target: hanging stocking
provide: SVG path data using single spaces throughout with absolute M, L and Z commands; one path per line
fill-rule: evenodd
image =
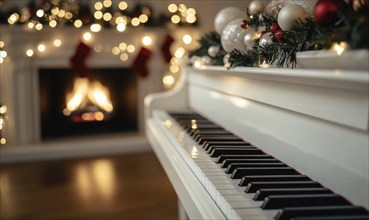
M 91 47 L 86 44 L 82 42 L 80 42 L 77 46 L 74 55 L 70 58 L 70 62 L 71 66 L 73 72 L 80 77 L 87 77 L 87 68 L 85 62 L 91 51 Z
M 139 76 L 144 77 L 148 76 L 149 72 L 147 65 L 147 63 L 152 55 L 152 51 L 144 47 L 141 47 L 141 48 L 131 67 L 132 68 L 134 72 L 136 72 Z
M 172 44 L 173 44 L 175 40 L 174 39 L 171 35 L 167 34 L 163 43 L 161 47 L 161 49 L 162 55 L 165 61 L 165 62 L 169 63 L 172 57 L 172 55 L 170 51 L 170 48 Z

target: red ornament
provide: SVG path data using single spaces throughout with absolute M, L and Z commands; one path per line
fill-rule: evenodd
M 243 20 L 241 24 L 241 28 L 244 29 L 246 29 L 247 25 L 247 21 L 245 20 Z
M 280 26 L 277 24 L 273 24 L 270 29 L 271 32 L 275 34 L 279 29 L 280 31 Z
M 314 10 L 314 18 L 317 23 L 325 26 L 329 26 L 334 24 L 337 20 L 338 19 L 337 14 L 339 10 L 339 1 L 343 1 L 341 0 L 319 0 L 316 4 Z
M 280 29 L 281 30 L 277 30 L 274 34 L 278 41 L 279 40 L 280 41 L 284 39 L 284 31 Z

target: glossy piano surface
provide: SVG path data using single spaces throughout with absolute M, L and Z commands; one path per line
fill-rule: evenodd
M 369 208 L 368 200 L 369 170 L 368 159 L 369 155 L 368 132 L 368 92 L 369 80 L 368 73 L 359 71 L 317 70 L 268 69 L 256 68 L 237 68 L 233 70 L 227 70 L 221 67 L 207 67 L 200 69 L 183 67 L 181 81 L 176 88 L 165 93 L 151 95 L 145 99 L 147 135 L 173 184 L 186 210 L 192 218 L 207 218 L 219 217 L 228 218 L 219 208 L 200 179 L 197 189 L 205 188 L 205 193 L 198 198 L 198 204 L 202 203 L 202 199 L 207 200 L 206 210 L 215 210 L 205 214 L 198 210 L 191 216 L 191 203 L 191 190 L 186 184 L 191 175 L 192 169 L 183 159 L 184 152 L 174 156 L 181 144 L 181 136 L 171 137 L 163 131 L 167 119 L 160 121 L 158 115 L 174 110 L 179 111 L 194 110 L 214 122 L 302 173 L 317 181 L 325 187 L 342 195 L 355 205 L 359 205 Z M 177 169 L 188 169 L 188 176 L 182 177 L 183 172 Z M 195 146 L 192 140 L 186 140 L 185 146 Z M 246 212 L 245 216 L 257 211 Z

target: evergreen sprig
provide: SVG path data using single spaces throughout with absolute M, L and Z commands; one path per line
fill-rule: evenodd
M 229 61 L 231 65 L 231 68 L 239 66 L 251 67 L 255 66 L 258 62 L 259 57 L 258 56 L 258 52 L 255 50 L 248 50 L 247 52 L 243 52 L 237 49 L 234 49 L 230 54 Z

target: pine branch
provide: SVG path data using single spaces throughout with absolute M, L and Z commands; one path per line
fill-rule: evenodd
M 247 52 L 243 52 L 237 49 L 234 49 L 230 54 L 229 62 L 231 63 L 231 68 L 235 67 L 240 66 L 252 67 L 256 65 L 258 61 L 258 54 L 256 50 L 248 50 Z

